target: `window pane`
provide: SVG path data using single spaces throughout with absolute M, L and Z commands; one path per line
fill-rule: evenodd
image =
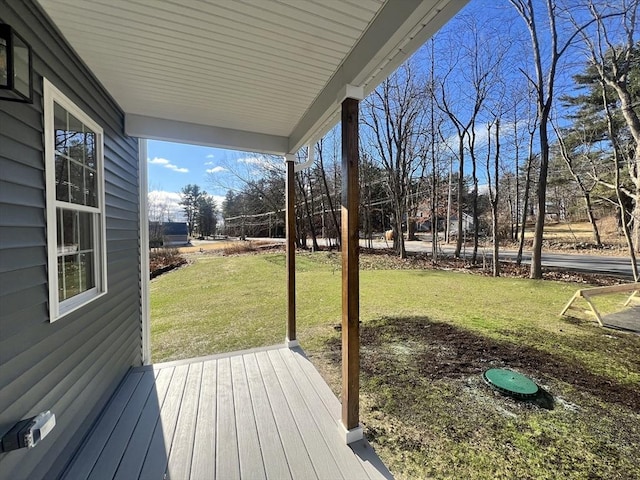
M 84 126 L 81 121 L 71 114 L 68 114 L 69 121 L 68 130 L 68 144 L 69 148 L 68 155 L 79 162 L 84 163 L 85 152 L 84 137 Z
M 96 172 L 90 170 L 86 167 L 85 172 L 86 205 L 96 207 L 98 207 L 97 198 Z
M 4 87 L 8 87 L 8 80 L 7 51 L 6 40 L 1 38 L 0 39 L 0 86 Z
M 62 209 L 56 209 L 56 219 L 57 241 L 57 252 L 59 256 L 62 252 L 62 248 L 64 244 L 62 222 Z
M 64 265 L 64 257 L 59 257 L 58 260 L 58 300 L 61 301 L 65 299 L 65 283 L 64 272 L 65 274 Z
M 56 103 L 54 103 L 54 119 L 55 141 L 55 150 L 63 154 L 67 155 L 67 113 L 65 109 Z
M 73 161 L 70 161 L 70 179 L 69 177 L 70 185 L 70 191 L 71 195 L 70 202 L 83 205 L 85 204 L 84 193 L 84 167 Z
M 55 159 L 55 166 L 56 188 L 56 199 L 60 201 L 69 201 L 69 161 L 64 157 L 56 154 Z
M 62 216 L 63 246 L 63 250 L 59 253 L 66 254 L 78 252 L 79 247 L 78 220 L 77 221 L 78 213 L 70 210 L 62 209 Z
M 78 261 L 78 255 L 63 256 L 64 262 L 63 268 L 65 281 L 64 292 L 65 300 L 76 295 L 81 292 L 80 287 L 80 275 Z
M 85 144 L 85 162 L 87 166 L 94 169 L 96 168 L 95 159 L 95 144 L 96 134 L 87 127 L 85 125 L 85 138 L 84 136 Z
M 80 270 L 79 274 L 81 279 L 81 283 L 83 288 L 82 290 L 85 291 L 95 287 L 95 279 L 93 261 L 93 253 L 84 253 L 79 255 L 80 259 L 79 266 L 80 264 Z
M 78 217 L 79 221 L 79 248 L 81 251 L 92 250 L 94 249 L 93 240 L 93 214 L 85 212 L 80 212 Z

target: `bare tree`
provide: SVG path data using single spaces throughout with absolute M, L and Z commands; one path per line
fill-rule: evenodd
M 461 20 L 467 33 L 466 41 L 460 46 L 459 32 L 451 39 L 452 51 L 456 52 L 450 66 L 440 82 L 441 95 L 438 101 L 438 106 L 453 124 L 456 134 L 458 163 L 457 208 L 458 223 L 455 256 L 460 257 L 463 238 L 463 207 L 465 164 L 465 156 L 468 151 L 471 160 L 473 189 L 472 194 L 472 209 L 474 228 L 474 247 L 473 262 L 477 257 L 479 227 L 478 214 L 478 188 L 476 138 L 475 128 L 483 108 L 499 74 L 500 66 L 505 54 L 506 48 L 496 48 L 496 45 L 505 46 L 500 39 L 501 33 L 487 25 L 480 27 L 474 19 L 465 17 Z M 493 37 L 491 42 L 486 41 L 488 36 Z
M 616 172 L 616 180 L 613 185 L 608 185 L 616 190 L 620 189 L 634 201 L 634 209 L 631 214 L 633 234 L 625 234 L 637 279 L 636 253 L 640 252 L 640 118 L 634 106 L 634 99 L 631 93 L 629 81 L 632 70 L 640 58 L 640 42 L 635 38 L 640 0 L 621 0 L 615 5 L 607 5 L 601 6 L 589 0 L 588 8 L 596 27 L 593 32 L 580 31 L 588 51 L 590 64 L 597 72 L 601 82 L 603 104 L 609 128 L 610 140 L 613 144 L 614 160 L 618 169 L 625 165 L 634 190 L 627 189 L 623 186 Z M 612 123 L 614 114 L 608 89 L 614 92 L 619 102 L 619 108 L 630 134 L 629 145 L 620 145 Z M 621 20 L 615 22 L 616 28 L 611 28 L 611 23 L 606 21 L 613 17 Z M 620 207 L 624 211 L 623 203 L 617 191 Z
M 416 197 L 411 196 L 412 184 L 417 172 L 423 169 L 423 156 L 420 151 L 424 142 L 421 141 L 425 128 L 425 89 L 423 85 L 419 85 L 412 73 L 412 65 L 408 61 L 378 87 L 363 103 L 364 113 L 361 120 L 370 128 L 371 144 L 376 153 L 387 176 L 387 186 L 393 209 L 392 227 L 394 232 L 394 249 L 402 259 L 406 254 L 402 224 L 405 219 L 409 225 L 409 212 Z
M 591 225 L 595 244 L 598 248 L 602 246 L 601 239 L 593 209 L 593 204 L 591 194 L 598 183 L 596 175 L 588 175 L 584 170 L 585 165 L 593 170 L 594 166 L 593 162 L 589 161 L 590 153 L 588 148 L 593 142 L 589 139 L 583 138 L 588 134 L 585 130 L 585 126 L 579 131 L 573 129 L 573 134 L 581 134 L 582 139 L 573 139 L 568 135 L 556 126 L 556 122 L 551 122 L 557 137 L 560 155 L 564 162 L 571 176 L 578 187 L 584 203 L 588 219 Z M 575 149 L 579 146 L 581 150 Z M 574 144 L 570 144 L 573 140 Z
M 499 225 L 498 216 L 499 194 L 499 176 L 500 154 L 500 118 L 498 115 L 492 123 L 487 123 L 487 137 L 488 141 L 486 167 L 488 186 L 488 194 L 491 207 L 492 227 L 493 255 L 493 276 L 497 277 L 500 276 L 499 247 Z M 495 152 L 493 160 L 491 156 L 491 128 L 495 124 Z
M 537 21 L 540 17 L 537 7 L 543 2 L 535 2 L 531 0 L 509 0 L 525 23 L 530 35 L 533 58 L 534 75 L 529 74 L 525 69 L 520 70 L 536 91 L 536 100 L 539 118 L 538 130 L 540 155 L 540 165 L 537 186 L 537 205 L 536 220 L 532 253 L 530 277 L 536 279 L 542 278 L 542 265 L 541 261 L 544 226 L 546 214 L 546 195 L 549 164 L 549 152 L 550 148 L 548 127 L 550 115 L 555 96 L 555 85 L 559 62 L 563 55 L 574 44 L 575 38 L 596 21 L 591 20 L 579 25 L 575 23 L 575 27 L 568 35 L 564 41 L 560 39 L 558 28 L 559 12 L 559 0 L 544 0 L 544 7 L 546 11 L 546 24 L 544 28 L 540 28 Z M 543 48 L 542 35 L 549 36 L 544 43 L 548 43 L 548 48 Z

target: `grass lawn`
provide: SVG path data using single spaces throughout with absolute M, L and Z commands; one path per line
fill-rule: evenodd
M 631 479 L 640 477 L 640 337 L 599 328 L 589 317 L 562 319 L 557 316 L 578 285 L 508 278 L 495 279 L 460 273 L 426 270 L 376 269 L 377 260 L 363 256 L 361 273 L 362 365 L 361 417 L 366 434 L 396 478 L 541 479 L 576 478 Z M 151 281 L 153 362 L 282 343 L 285 332 L 285 258 L 281 253 L 225 257 L 206 255 L 195 256 L 192 264 Z M 340 334 L 334 328 L 340 321 L 340 267 L 338 254 L 318 253 L 297 256 L 298 339 L 336 394 L 340 388 Z M 531 377 L 555 398 L 554 409 L 513 401 L 490 390 L 480 378 L 486 368 L 508 366 Z

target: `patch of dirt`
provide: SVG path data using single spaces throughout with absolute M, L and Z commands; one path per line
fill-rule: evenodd
M 363 325 L 360 333 L 362 346 L 361 369 L 365 375 L 383 377 L 388 384 L 404 387 L 407 379 L 398 374 L 393 366 L 398 364 L 396 353 L 387 350 L 391 339 L 413 348 L 412 356 L 415 360 L 417 370 L 420 375 L 433 381 L 448 379 L 456 380 L 479 375 L 486 369 L 508 367 L 534 377 L 537 382 L 544 383 L 555 380 L 559 380 L 599 398 L 604 402 L 617 403 L 640 413 L 640 391 L 591 372 L 577 361 L 549 353 L 527 345 L 494 339 L 448 324 L 420 317 L 401 317 L 380 320 Z M 340 338 L 329 341 L 333 361 L 340 362 Z M 633 367 L 640 370 L 640 357 Z

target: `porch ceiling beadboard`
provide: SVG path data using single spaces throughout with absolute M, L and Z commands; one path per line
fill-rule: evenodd
M 214 1 L 175 0 L 40 0 L 41 5 L 73 47 L 126 113 L 126 131 L 133 136 L 272 153 L 293 153 L 306 143 L 324 133 L 337 122 L 341 89 L 348 84 L 363 87 L 366 94 L 432 35 L 465 4 L 467 0 L 221 0 Z

